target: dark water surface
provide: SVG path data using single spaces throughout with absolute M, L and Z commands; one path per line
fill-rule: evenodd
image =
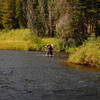
M 100 100 L 100 72 L 96 72 L 83 70 L 78 70 L 67 67 L 65 65 L 58 63 L 62 59 L 66 58 L 67 57 L 63 54 L 55 54 L 55 56 L 53 57 L 45 57 L 43 53 L 39 52 L 33 52 L 13 51 L 0 51 L 0 100 Z

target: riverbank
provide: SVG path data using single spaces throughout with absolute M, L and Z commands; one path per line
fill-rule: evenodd
M 61 39 L 55 38 L 43 38 L 37 37 L 32 35 L 29 29 L 16 29 L 18 30 L 4 31 L 6 30 L 0 31 L 0 49 L 3 50 L 22 50 L 31 51 L 29 50 L 36 51 L 44 51 L 45 49 L 45 45 L 49 44 L 53 44 L 54 46 L 54 51 L 57 51 L 64 50 L 68 53 L 69 57 L 67 61 L 67 62 L 72 63 L 83 65 L 87 65 L 92 66 L 99 68 L 100 68 L 100 38 L 94 38 L 96 37 L 89 38 L 86 42 L 85 40 L 84 44 L 79 47 L 75 48 L 77 47 L 68 48 L 66 47 L 65 49 L 63 41 L 59 40 Z
M 49 43 L 54 45 L 54 50 L 57 51 L 61 48 L 60 46 L 61 40 L 56 38 L 42 38 L 34 36 L 31 34 L 30 30 L 26 29 L 16 29 L 18 30 L 4 31 L 6 30 L 0 31 L 0 49 L 3 50 L 29 50 L 40 51 L 44 51 L 46 43 L 47 44 L 49 44 Z
M 89 38 L 85 43 L 84 41 L 84 44 L 77 48 L 76 47 L 76 51 L 75 51 L 69 56 L 68 61 L 68 62 L 77 64 L 90 66 L 100 68 L 100 36 L 99 38 L 93 37 Z

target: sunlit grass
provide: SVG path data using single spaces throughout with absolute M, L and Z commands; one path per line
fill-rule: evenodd
M 42 40 L 45 45 L 48 44 L 52 44 L 55 51 L 56 50 L 60 50 L 61 48 L 60 47 L 61 45 L 60 44 L 61 40 L 57 38 L 43 38 Z
M 0 49 L 5 49 L 20 50 L 30 50 L 28 49 L 32 48 L 31 35 L 29 30 L 27 29 L 22 29 L 20 30 L 16 29 L 18 30 L 4 31 L 6 30 L 0 31 Z
M 8 49 L 13 50 L 29 50 L 44 51 L 45 49 L 45 45 L 49 44 L 53 44 L 54 46 L 54 50 L 59 50 L 60 46 L 59 47 L 60 43 L 59 45 L 60 41 L 59 43 L 60 40 L 56 38 L 43 38 L 37 37 L 33 35 L 32 35 L 29 29 L 15 29 L 17 30 L 12 30 L 8 31 L 4 30 L 0 31 L 0 49 L 5 49 L 10 50 Z
M 68 61 L 73 63 L 80 64 L 84 64 L 98 67 L 99 69 L 100 67 L 100 38 L 92 38 L 94 39 L 90 39 L 83 44 L 83 45 L 78 48 L 77 49 L 69 58 Z
M 30 35 L 29 36 L 30 32 L 28 29 L 20 29 L 22 30 L 16 29 L 18 30 L 5 31 L 1 31 L 0 34 L 0 40 L 14 40 L 12 41 L 17 40 L 28 40 Z

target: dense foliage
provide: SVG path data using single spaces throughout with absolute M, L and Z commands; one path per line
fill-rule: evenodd
M 65 41 L 66 45 L 70 47 L 75 45 L 77 46 L 83 43 L 91 34 L 91 33 L 95 33 L 96 36 L 100 36 L 100 0 L 58 0 L 0 0 L 0 29 L 7 29 L 22 28 L 30 28 L 32 32 L 33 33 L 38 36 L 47 37 L 45 36 L 52 37 L 56 36 Z M 67 44 L 66 42 L 67 40 Z
M 83 45 L 76 49 L 77 50 L 73 52 L 69 58 L 68 61 L 74 63 L 79 64 L 90 65 L 94 67 L 94 66 L 100 68 L 100 38 L 99 37 L 97 38 L 93 36 L 91 37 L 86 41 L 85 41 Z

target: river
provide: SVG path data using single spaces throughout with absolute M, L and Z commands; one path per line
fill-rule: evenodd
M 64 54 L 55 54 L 55 56 L 53 57 L 47 57 L 43 55 L 45 54 L 41 52 L 25 51 L 15 51 L 9 50 L 11 51 L 5 50 L 1 50 L 0 53 L 0 100 L 100 100 L 100 72 L 84 70 L 80 69 L 74 69 L 60 63 L 60 61 L 66 58 L 66 55 Z

